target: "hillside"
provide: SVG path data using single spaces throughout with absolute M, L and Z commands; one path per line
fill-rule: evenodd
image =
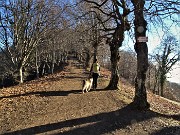
M 165 93 L 164 93 L 166 97 L 175 101 L 180 102 L 180 84 L 168 82 L 167 84 L 168 86 L 165 91 Z
M 77 66 L 79 64 L 75 61 L 70 61 L 70 64 L 62 71 L 52 75 L 46 76 L 37 80 L 31 81 L 17 86 L 6 88 L 0 90 L 0 134 L 11 134 L 15 135 L 34 134 L 40 134 L 53 135 L 57 134 L 70 135 L 98 135 L 102 134 L 107 135 L 150 135 L 176 135 L 180 134 L 180 104 L 176 102 L 154 95 L 148 91 L 148 100 L 151 105 L 150 110 L 142 112 L 132 109 L 131 104 L 134 94 L 134 88 L 123 79 L 120 82 L 120 90 L 116 91 L 108 90 L 104 90 L 108 83 L 108 78 L 109 72 L 102 68 L 102 75 L 99 79 L 97 90 L 82 94 L 81 89 L 82 81 L 87 75 L 85 71 Z

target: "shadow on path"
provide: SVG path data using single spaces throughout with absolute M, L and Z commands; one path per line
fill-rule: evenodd
M 79 94 L 83 91 L 79 90 L 72 90 L 70 91 L 44 91 L 30 92 L 22 94 L 12 95 L 8 96 L 4 96 L 0 97 L 0 99 L 7 98 L 11 98 L 23 96 L 27 96 L 31 95 L 42 96 L 48 97 L 49 96 L 67 96 L 72 93 L 77 94 Z
M 45 133 L 50 131 L 59 130 L 59 133 L 55 132 L 58 134 L 69 135 L 98 135 L 114 131 L 117 129 L 121 129 L 127 127 L 125 126 L 131 125 L 134 123 L 138 123 L 155 117 L 159 117 L 174 118 L 179 120 L 180 116 L 180 115 L 166 115 L 157 113 L 150 110 L 142 112 L 143 111 L 134 110 L 132 104 L 130 104 L 120 109 L 115 111 L 104 113 L 100 113 L 92 116 L 80 118 L 73 119 L 49 124 L 32 127 L 24 129 L 17 131 L 6 133 L 6 135 L 11 135 L 11 134 L 15 135 L 24 134 L 32 134 Z M 62 128 L 67 128 L 65 127 L 71 128 L 71 130 L 60 132 Z M 162 133 L 164 132 L 162 131 L 158 131 Z M 153 134 L 156 135 L 156 133 Z
M 8 96 L 4 96 L 0 97 L 0 100 L 4 98 L 13 98 L 23 96 L 27 96 L 31 95 L 42 96 L 48 97 L 49 96 L 68 96 L 70 94 L 82 94 L 82 90 L 78 89 L 80 90 L 76 90 L 64 91 L 65 90 L 57 91 L 43 91 L 29 92 L 22 94 L 12 95 Z M 92 90 L 88 92 L 97 91 L 108 91 L 104 89 L 96 89 L 98 90 Z
M 173 126 L 169 127 L 166 127 L 161 129 L 161 130 L 151 133 L 150 135 L 180 135 L 180 126 Z

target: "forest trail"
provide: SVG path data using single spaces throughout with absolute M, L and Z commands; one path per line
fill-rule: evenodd
M 103 134 L 108 135 L 162 135 L 176 135 L 180 134 L 180 112 L 179 114 L 180 107 L 179 103 L 174 103 L 149 93 L 148 94 L 148 100 L 151 105 L 151 109 L 148 111 L 140 112 L 131 108 L 131 104 L 134 94 L 134 88 L 124 80 L 121 80 L 120 85 L 121 90 L 104 90 L 108 83 L 107 72 L 102 69 L 102 75 L 103 77 L 99 78 L 97 90 L 82 94 L 82 80 L 88 76 L 88 75 L 83 69 L 78 67 L 79 63 L 77 61 L 71 60 L 69 65 L 62 71 L 45 77 L 16 86 L 7 88 L 0 90 L 0 134 L 24 135 L 39 134 L 54 135 L 58 134 L 69 135 L 99 135 Z

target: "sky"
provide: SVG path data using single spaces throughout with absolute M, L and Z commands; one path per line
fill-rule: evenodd
M 180 62 L 179 65 L 177 65 L 173 66 L 173 68 L 172 72 L 167 75 L 169 77 L 171 77 L 167 79 L 171 82 L 179 83 L 180 85 Z

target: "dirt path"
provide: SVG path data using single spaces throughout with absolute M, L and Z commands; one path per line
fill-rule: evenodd
M 57 134 L 72 135 L 98 135 L 102 134 L 111 135 L 111 134 L 118 135 L 146 135 L 150 134 L 159 135 L 166 135 L 164 134 L 176 135 L 180 134 L 180 116 L 179 112 L 180 106 L 169 102 L 167 108 L 163 99 L 163 104 L 160 104 L 161 108 L 154 101 L 154 96 L 150 95 L 149 99 L 152 105 L 151 110 L 144 112 L 137 111 L 132 109 L 129 103 L 132 101 L 133 93 L 132 87 L 125 83 L 121 82 L 121 90 L 118 91 L 102 90 L 108 84 L 108 79 L 104 78 L 100 78 L 99 81 L 98 90 L 89 92 L 84 94 L 81 93 L 81 81 L 86 75 L 83 70 L 73 66 L 79 64 L 71 61 L 71 64 L 62 72 L 34 81 L 14 87 L 4 89 L 0 91 L 0 134 L 17 134 L 21 135 L 34 134 L 43 134 L 53 135 Z M 172 111 L 168 108 L 174 109 Z

